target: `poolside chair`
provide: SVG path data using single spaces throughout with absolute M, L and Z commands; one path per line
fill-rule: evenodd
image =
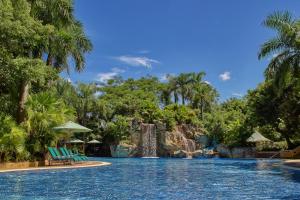
M 65 157 L 60 155 L 57 149 L 53 147 L 48 147 L 48 150 L 51 156 L 51 158 L 49 160 L 49 165 L 51 165 L 51 160 L 53 163 L 53 161 L 65 163 L 69 163 L 71 161 L 70 158 Z
M 70 149 L 66 149 L 68 150 L 70 155 L 75 155 L 80 157 L 83 161 L 87 161 L 88 159 L 88 157 L 84 155 L 76 153 L 73 153 Z
M 67 149 L 68 148 L 62 147 L 60 147 L 60 151 L 62 152 L 63 156 L 70 157 L 68 158 L 73 159 L 73 161 L 77 162 L 82 161 L 84 160 L 79 157 L 80 156 L 75 155 L 71 155 Z

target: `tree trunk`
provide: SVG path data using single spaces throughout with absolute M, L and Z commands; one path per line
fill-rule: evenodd
M 176 92 L 174 92 L 174 101 L 176 105 L 178 102 L 178 97 Z
M 52 66 L 53 64 L 53 58 L 51 54 L 49 53 L 47 57 L 47 59 L 46 63 L 48 66 Z
M 201 112 L 201 118 L 203 122 L 204 116 L 203 114 L 204 110 L 203 99 L 201 97 L 201 106 L 200 104 Z
M 183 93 L 182 94 L 182 105 L 185 105 L 185 97 Z
M 19 90 L 19 95 L 18 106 L 17 121 L 19 124 L 23 122 L 25 119 L 25 103 L 26 103 L 29 91 L 29 86 L 28 82 L 23 80 L 21 83 Z
M 290 136 L 289 138 L 288 133 L 283 133 L 283 137 L 284 137 L 287 143 L 288 149 L 293 149 L 294 147 L 294 145 L 290 139 Z

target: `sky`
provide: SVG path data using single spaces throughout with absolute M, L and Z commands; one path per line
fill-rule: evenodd
M 205 79 L 219 91 L 221 102 L 231 97 L 239 97 L 246 94 L 249 89 L 253 89 L 264 80 L 263 73 L 270 59 L 258 60 L 257 55 L 261 44 L 275 36 L 275 32 L 264 27 L 262 23 L 265 18 L 274 11 L 290 11 L 295 17 L 299 17 L 300 11 L 300 0 L 182 0 L 75 0 L 75 15 L 84 25 L 86 33 L 93 43 L 93 51 L 86 56 L 86 69 L 80 73 L 73 72 L 68 75 L 62 74 L 73 82 L 90 82 L 97 81 L 104 82 L 113 76 L 120 75 L 125 78 L 138 78 L 142 76 L 155 75 L 165 82 L 166 74 L 175 75 L 181 73 L 206 71 Z

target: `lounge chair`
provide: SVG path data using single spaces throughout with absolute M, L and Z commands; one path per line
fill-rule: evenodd
M 82 161 L 84 160 L 80 157 L 76 155 L 71 155 L 67 149 L 68 148 L 61 147 L 60 150 L 62 152 L 63 156 L 69 157 L 69 158 L 74 160 L 72 161 L 79 162 L 77 161 Z
M 74 153 L 70 150 L 68 150 L 70 155 L 74 155 L 79 156 L 82 160 L 87 161 L 88 159 L 88 157 L 84 155 L 76 153 Z
M 51 156 L 51 158 L 49 160 L 49 165 L 51 165 L 51 161 L 61 162 L 66 163 L 70 163 L 71 160 L 69 160 L 71 159 L 64 156 L 61 156 L 57 149 L 53 147 L 48 147 L 48 150 Z

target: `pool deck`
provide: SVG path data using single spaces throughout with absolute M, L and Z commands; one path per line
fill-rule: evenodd
M 47 170 L 51 170 L 68 169 L 86 168 L 98 167 L 111 165 L 112 164 L 108 162 L 92 161 L 85 161 L 87 162 L 73 164 L 71 165 L 55 165 L 51 166 L 35 167 L 22 168 L 8 169 L 0 169 L 0 173 L 14 172 L 27 171 L 32 171 Z
M 283 163 L 283 167 L 284 167 L 295 170 L 300 170 L 300 159 L 295 159 L 291 160 L 285 160 Z

